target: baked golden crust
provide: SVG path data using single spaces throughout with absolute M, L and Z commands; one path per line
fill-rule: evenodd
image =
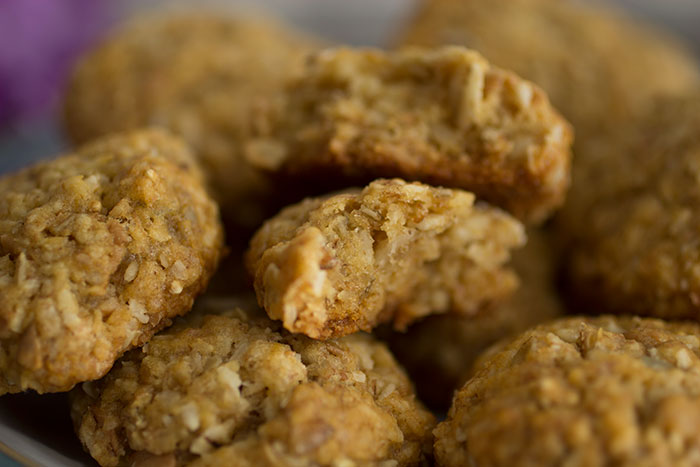
M 277 97 L 288 74 L 303 63 L 302 54 L 316 46 L 311 39 L 271 20 L 235 18 L 225 14 L 191 12 L 141 18 L 121 28 L 79 63 L 72 78 L 65 99 L 65 126 L 73 142 L 82 142 L 108 133 L 151 125 L 165 127 L 182 136 L 194 148 L 226 217 L 241 224 L 254 226 L 261 220 L 263 199 L 269 188 L 268 179 L 249 164 L 246 143 L 251 134 L 264 135 L 269 131 L 267 123 L 279 103 Z
M 427 0 L 398 42 L 402 45 L 436 46 L 446 44 L 462 45 L 479 51 L 493 63 L 512 70 L 542 87 L 553 103 L 573 124 L 579 141 L 587 139 L 590 134 L 615 126 L 646 107 L 652 97 L 658 94 L 683 94 L 697 85 L 700 75 L 696 61 L 691 54 L 673 39 L 650 27 L 625 17 L 622 13 L 596 3 L 553 0 Z
M 195 296 L 202 291 L 216 266 L 221 252 L 223 235 L 215 203 L 207 196 L 193 159 L 183 143 L 160 131 L 139 131 L 102 139 L 67 155 L 0 178 L 0 394 L 31 389 L 41 392 L 67 391 L 79 382 L 102 377 L 124 351 L 144 343 L 173 317 L 189 311 Z
M 610 174 L 588 198 L 580 203 L 578 212 L 569 214 L 585 220 L 586 228 L 571 230 L 572 242 L 567 263 L 568 288 L 577 302 L 607 312 L 643 314 L 664 318 L 689 318 L 700 321 L 700 250 L 698 243 L 700 198 L 700 94 L 682 99 L 669 99 L 662 101 L 646 120 L 633 130 L 632 143 L 622 148 L 613 163 L 607 164 Z
M 259 143 L 260 154 L 255 159 L 282 173 L 319 181 L 329 177 L 362 184 L 379 177 L 398 177 L 473 191 L 479 198 L 506 209 L 524 221 L 540 222 L 562 203 L 569 183 L 570 149 L 573 134 L 570 126 L 551 106 L 545 94 L 536 86 L 507 71 L 492 66 L 478 53 L 459 47 L 444 47 L 435 49 L 412 48 L 392 53 L 373 49 L 329 48 L 310 56 L 303 71 L 287 85 L 285 108 L 271 137 Z
M 395 179 L 374 181 L 361 191 L 354 191 L 323 198 L 308 199 L 286 209 L 263 225 L 253 238 L 247 257 L 247 267 L 254 280 L 258 300 L 271 318 L 282 320 L 285 328 L 316 338 L 338 337 L 360 330 L 369 330 L 381 322 L 391 321 L 399 329 L 429 314 L 452 312 L 472 315 L 487 304 L 505 297 L 517 287 L 516 275 L 504 264 L 509 260 L 510 250 L 523 244 L 526 238 L 522 225 L 504 212 L 483 204 L 474 204 L 474 195 L 463 191 L 440 188 Z
M 694 323 L 669 323 L 651 319 L 602 317 L 598 318 L 571 318 L 534 328 L 508 344 L 496 349 L 480 362 L 475 375 L 456 395 L 447 419 L 435 429 L 435 453 L 439 465 L 542 466 L 578 465 L 661 466 L 697 465 L 700 461 L 700 428 L 697 423 L 700 411 L 700 326 Z
M 514 252 L 511 265 L 520 279 L 520 285 L 510 298 L 475 316 L 461 317 L 445 315 L 431 316 L 409 328 L 404 334 L 396 332 L 385 336 L 397 360 L 405 367 L 415 384 L 418 396 L 430 407 L 443 411 L 447 411 L 454 392 L 465 382 L 476 359 L 486 348 L 507 336 L 518 334 L 535 325 L 561 316 L 564 311 L 555 287 L 557 267 L 552 249 L 550 235 L 539 229 L 528 229 L 526 246 Z
M 138 349 L 126 354 L 106 377 L 96 382 L 85 383 L 73 392 L 72 414 L 79 437 L 91 454 L 101 465 L 114 466 L 132 462 L 158 461 L 170 466 L 183 465 L 298 466 L 303 465 L 418 465 L 430 455 L 434 417 L 417 403 L 409 381 L 384 345 L 367 335 L 358 334 L 341 339 L 323 342 L 287 333 L 258 310 L 246 312 L 240 309 L 223 312 L 213 314 L 194 312 Z

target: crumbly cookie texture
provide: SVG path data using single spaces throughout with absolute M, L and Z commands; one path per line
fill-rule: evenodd
M 124 351 L 144 343 L 175 316 L 187 312 L 215 269 L 221 252 L 223 235 L 216 204 L 208 197 L 193 159 L 183 143 L 160 131 L 141 131 L 105 138 L 66 155 L 0 178 L 0 394 L 31 389 L 41 392 L 67 391 L 79 382 L 102 377 Z
M 700 461 L 700 363 L 700 326 L 694 323 L 670 323 L 651 319 L 602 317 L 598 318 L 571 318 L 538 327 L 523 334 L 511 343 L 496 349 L 479 364 L 476 374 L 456 395 L 447 419 L 435 429 L 435 452 L 438 465 L 447 466 L 481 465 L 498 466 L 547 466 L 576 465 L 663 466 L 698 465 Z
M 455 390 L 462 386 L 468 377 L 476 359 L 486 348 L 507 336 L 518 334 L 535 325 L 563 315 L 563 307 L 557 293 L 555 285 L 557 264 L 548 233 L 539 229 L 528 229 L 526 247 L 513 252 L 512 267 L 522 282 L 513 295 L 501 304 L 474 316 L 460 317 L 446 315 L 432 316 L 412 326 L 404 333 L 397 332 L 384 334 L 397 360 L 405 367 L 415 384 L 418 396 L 430 407 L 444 412 L 448 409 Z
M 474 195 L 463 191 L 440 188 L 394 179 L 375 181 L 361 191 L 354 191 L 323 198 L 310 199 L 285 209 L 276 217 L 266 222 L 253 238 L 247 257 L 248 269 L 254 279 L 258 300 L 271 318 L 282 320 L 285 328 L 317 338 L 337 337 L 360 330 L 369 330 L 381 322 L 392 321 L 395 328 L 403 328 L 410 323 L 429 314 L 450 312 L 474 314 L 487 304 L 503 299 L 517 287 L 517 277 L 506 265 L 512 248 L 520 247 L 525 241 L 524 229 L 520 223 L 504 212 L 483 204 L 474 204 Z
M 260 161 L 283 173 L 319 180 L 330 178 L 363 183 L 378 177 L 398 177 L 468 190 L 526 221 L 541 221 L 563 202 L 569 182 L 570 150 L 572 131 L 568 123 L 553 109 L 544 93 L 536 86 L 507 71 L 494 67 L 476 52 L 458 46 L 433 49 L 416 48 L 393 52 L 370 49 L 329 48 L 310 56 L 303 71 L 287 86 L 285 110 L 271 139 L 260 141 Z
M 613 132 L 617 124 L 647 106 L 649 100 L 658 94 L 682 94 L 697 86 L 700 79 L 697 63 L 693 56 L 673 39 L 650 27 L 627 18 L 620 12 L 597 3 L 553 0 L 426 0 L 421 9 L 398 41 L 402 45 L 438 46 L 444 44 L 462 45 L 480 51 L 493 63 L 505 67 L 538 84 L 545 90 L 553 103 L 576 127 L 577 141 L 584 141 L 590 133 L 612 128 Z
M 91 455 L 103 466 L 130 465 L 142 466 L 217 465 L 258 466 L 357 465 L 361 466 L 418 465 L 430 456 L 434 418 L 416 400 L 410 383 L 385 346 L 368 335 L 358 334 L 337 340 L 319 341 L 286 332 L 259 311 L 232 310 L 223 312 L 217 309 L 215 315 L 196 311 L 154 338 L 142 348 L 127 353 L 101 381 L 85 383 L 73 391 L 72 414 L 78 435 Z
M 265 136 L 270 130 L 268 122 L 280 103 L 275 96 L 280 92 L 288 74 L 303 64 L 303 54 L 316 46 L 312 39 L 270 19 L 233 17 L 227 13 L 190 13 L 140 18 L 121 28 L 82 60 L 74 71 L 65 99 L 65 126 L 73 142 L 82 142 L 108 133 L 150 125 L 165 127 L 184 137 L 193 148 L 211 182 L 215 196 L 222 206 L 222 212 L 236 224 L 257 225 L 261 220 L 266 192 L 270 190 L 269 181 L 248 162 L 250 150 L 245 145 L 251 135 Z
M 610 177 L 606 178 L 595 196 L 580 206 L 579 215 L 586 220 L 586 228 L 572 232 L 573 240 L 567 265 L 568 288 L 577 302 L 608 312 L 642 314 L 665 318 L 688 318 L 700 320 L 700 248 L 698 241 L 700 220 L 700 95 L 680 99 L 664 100 L 640 127 L 634 132 L 635 140 L 626 150 L 617 155 L 617 164 L 609 164 Z

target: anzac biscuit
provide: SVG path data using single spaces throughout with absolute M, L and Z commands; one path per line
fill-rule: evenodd
M 66 155 L 0 178 L 0 394 L 31 389 L 41 392 L 67 391 L 79 382 L 102 377 L 125 350 L 143 344 L 174 317 L 188 311 L 214 271 L 221 252 L 223 235 L 215 203 L 209 198 L 191 156 L 181 141 L 159 131 L 141 131 L 105 138 Z
M 356 465 L 360 466 L 419 465 L 430 457 L 434 417 L 416 401 L 409 381 L 384 345 L 367 335 L 359 334 L 336 340 L 318 341 L 288 333 L 258 310 L 245 312 L 239 309 L 222 312 L 217 309 L 214 315 L 200 310 L 192 313 L 171 328 L 156 336 L 145 347 L 128 352 L 102 380 L 83 384 L 73 392 L 72 414 L 79 437 L 90 454 L 102 465 L 168 465 L 304 466 Z
M 607 465 L 630 466 L 687 466 L 700 464 L 700 365 L 700 326 L 694 323 L 668 323 L 654 319 L 601 317 L 597 318 L 571 318 L 540 326 L 524 333 L 512 342 L 495 349 L 479 363 L 475 376 L 456 394 L 447 419 L 435 429 L 437 465 L 448 466 L 482 465 L 495 466 L 590 466 Z
M 522 245 L 526 239 L 522 225 L 506 213 L 484 204 L 474 204 L 474 195 L 463 191 L 440 188 L 394 179 L 375 181 L 362 190 L 343 193 L 324 198 L 313 198 L 287 208 L 263 225 L 253 238 L 247 257 L 248 269 L 254 279 L 258 300 L 272 319 L 282 320 L 285 328 L 317 338 L 337 337 L 360 330 L 369 330 L 381 322 L 391 321 L 395 327 L 401 328 L 429 314 L 451 312 L 473 315 L 486 305 L 508 296 L 517 286 L 516 276 L 506 265 L 511 249 Z
M 609 174 L 579 207 L 578 212 L 569 215 L 578 216 L 581 227 L 570 232 L 572 240 L 566 265 L 567 287 L 574 305 L 593 308 L 604 312 L 639 314 L 671 319 L 688 318 L 700 321 L 700 246 L 697 241 L 700 227 L 700 95 L 663 100 L 638 128 L 633 129 L 631 141 L 608 167 Z

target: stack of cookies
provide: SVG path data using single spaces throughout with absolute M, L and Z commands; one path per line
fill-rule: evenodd
M 607 9 L 563 0 L 427 0 L 391 50 L 337 47 L 268 19 L 197 13 L 139 18 L 116 31 L 77 65 L 64 99 L 64 126 L 76 150 L 0 179 L 0 393 L 70 391 L 71 413 L 80 442 L 100 465 L 383 466 L 700 465 L 700 220 L 700 71 L 697 65 L 674 40 Z

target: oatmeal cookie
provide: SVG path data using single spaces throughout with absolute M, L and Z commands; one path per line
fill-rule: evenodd
M 456 395 L 447 419 L 435 429 L 435 452 L 438 465 L 447 466 L 483 465 L 494 466 L 593 466 L 606 465 L 629 466 L 687 466 L 700 464 L 700 345 L 700 326 L 694 323 L 669 323 L 658 320 L 637 318 L 581 318 L 575 317 L 540 326 L 523 334 L 511 343 L 496 348 L 479 364 L 475 375 Z
M 567 267 L 567 284 L 575 303 L 607 312 L 641 314 L 664 318 L 686 318 L 700 320 L 700 246 L 697 241 L 700 228 L 700 95 L 679 99 L 665 99 L 634 132 L 635 142 L 617 156 L 617 163 L 607 169 L 615 176 L 607 179 L 590 201 L 581 205 L 577 214 L 586 221 L 586 227 L 573 232 Z
M 216 313 L 194 312 L 154 338 L 142 348 L 127 353 L 103 380 L 83 384 L 73 391 L 72 414 L 79 437 L 92 456 L 103 466 L 132 465 L 230 465 L 243 466 L 418 465 L 430 456 L 434 417 L 417 402 L 410 383 L 385 346 L 368 335 L 358 334 L 337 340 L 317 341 L 287 332 L 260 311 L 222 310 L 216 308 Z
M 369 330 L 381 322 L 392 321 L 395 328 L 403 328 L 410 323 L 429 314 L 451 312 L 472 315 L 485 305 L 503 298 L 517 287 L 516 275 L 506 266 L 512 248 L 520 247 L 525 241 L 524 227 L 507 213 L 484 204 L 474 204 L 474 195 L 463 191 L 440 188 L 394 179 L 375 181 L 361 191 L 352 191 L 324 198 L 312 198 L 287 208 L 263 225 L 253 238 L 247 257 L 248 269 L 254 279 L 258 300 L 271 318 L 282 320 L 285 328 L 316 338 L 338 337 L 360 330 Z
M 269 187 L 268 179 L 249 163 L 246 142 L 251 135 L 264 136 L 269 130 L 267 125 L 278 104 L 276 97 L 289 73 L 303 64 L 302 55 L 316 46 L 312 39 L 272 20 L 237 18 L 222 13 L 190 13 L 140 18 L 121 28 L 81 61 L 75 70 L 65 98 L 65 127 L 73 142 L 82 142 L 107 133 L 150 125 L 165 127 L 184 137 L 193 147 L 209 179 L 224 214 L 234 222 L 246 225 L 258 225 Z
M 514 294 L 505 301 L 475 316 L 461 317 L 447 315 L 431 316 L 409 328 L 407 332 L 380 333 L 381 337 L 386 338 L 397 359 L 407 370 L 415 384 L 419 397 L 431 407 L 446 412 L 455 391 L 465 382 L 477 357 L 488 347 L 506 336 L 515 335 L 535 325 L 563 315 L 563 308 L 555 287 L 556 264 L 549 234 L 539 229 L 529 229 L 527 233 L 527 245 L 513 254 L 512 265 L 521 282 Z
M 434 49 L 411 48 L 393 53 L 370 49 L 329 48 L 310 56 L 303 71 L 287 85 L 285 111 L 281 114 L 272 137 L 255 142 L 260 150 L 255 158 L 274 170 L 304 179 L 361 184 L 379 177 L 398 177 L 472 191 L 480 198 L 505 209 L 527 222 L 540 222 L 563 202 L 568 185 L 572 131 L 569 125 L 551 106 L 545 94 L 536 86 L 507 71 L 492 66 L 478 53 L 459 47 L 445 47 Z
M 182 142 L 160 131 L 139 131 L 102 139 L 75 152 L 0 178 L 0 394 L 31 389 L 41 392 L 67 391 L 79 382 L 102 377 L 124 351 L 144 343 L 173 317 L 187 312 L 215 269 L 221 252 L 223 235 L 215 203 L 207 195 L 190 154 Z
M 536 83 L 546 91 L 554 105 L 575 125 L 578 141 L 584 141 L 590 133 L 616 125 L 641 109 L 645 109 L 649 99 L 658 94 L 681 94 L 696 86 L 700 78 L 696 60 L 682 45 L 659 31 L 625 17 L 622 13 L 596 3 L 565 0 L 425 0 L 422 8 L 397 42 L 401 45 L 436 46 L 446 44 L 456 44 L 472 48 L 482 53 L 493 63 L 507 68 Z

